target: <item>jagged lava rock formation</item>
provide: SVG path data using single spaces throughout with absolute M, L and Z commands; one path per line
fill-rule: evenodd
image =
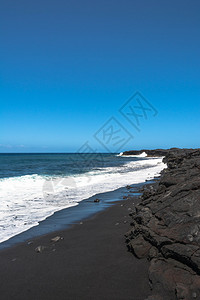
M 126 235 L 126 239 L 129 250 L 135 254 L 138 258 L 148 258 L 150 262 L 149 273 L 149 279 L 152 289 L 152 295 L 148 297 L 149 300 L 200 299 L 200 149 L 180 149 L 175 148 L 167 150 L 152 150 L 130 151 L 123 154 L 130 155 L 139 154 L 145 151 L 149 156 L 160 155 L 165 155 L 164 161 L 168 167 L 162 171 L 160 179 L 156 184 L 145 187 L 140 202 L 131 214 L 133 220 L 131 225 L 132 227 Z

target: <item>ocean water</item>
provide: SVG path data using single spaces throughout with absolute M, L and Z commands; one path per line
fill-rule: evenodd
M 78 205 L 79 202 L 98 193 L 111 191 L 130 184 L 140 183 L 158 176 L 165 165 L 162 161 L 162 158 L 147 158 L 144 152 L 141 156 L 123 156 L 116 154 L 100 154 L 96 153 L 80 154 L 79 153 L 73 154 L 0 154 L 0 242 L 5 241 L 14 236 L 34 226 L 55 212 L 62 209 Z

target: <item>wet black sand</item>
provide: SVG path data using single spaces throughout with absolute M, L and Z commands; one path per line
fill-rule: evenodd
M 127 191 L 131 197 L 126 200 L 118 201 L 113 205 L 102 211 L 66 229 L 51 233 L 32 239 L 32 243 L 24 242 L 0 251 L 0 290 L 1 300 L 8 299 L 32 299 L 36 300 L 45 299 L 107 299 L 112 300 L 123 299 L 142 300 L 148 295 L 150 291 L 148 279 L 148 262 L 136 259 L 131 253 L 127 251 L 124 234 L 130 227 L 130 223 L 131 219 L 129 215 L 130 210 L 138 200 L 137 197 Z M 45 247 L 40 254 L 36 252 L 35 248 L 41 245 Z M 64 238 L 56 242 L 52 242 L 51 238 L 58 236 Z

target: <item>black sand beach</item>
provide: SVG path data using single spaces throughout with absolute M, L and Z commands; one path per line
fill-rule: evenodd
M 0 251 L 0 276 L 1 280 L 0 291 L 1 299 L 5 300 L 42 299 L 97 299 L 172 300 L 181 299 L 190 300 L 200 298 L 200 232 L 199 228 L 200 206 L 200 149 L 170 149 L 163 152 L 159 150 L 149 151 L 148 155 L 165 154 L 164 162 L 167 163 L 168 168 L 163 170 L 159 179 L 154 182 L 148 182 L 137 188 L 128 186 L 123 191 L 124 195 L 123 200 L 115 202 L 105 209 L 73 225 L 69 228 L 52 232 Z M 93 200 L 92 205 L 100 205 Z M 140 198 L 138 191 L 143 192 Z M 140 154 L 143 150 L 136 153 Z M 127 155 L 134 152 L 130 151 Z
M 53 233 L 48 234 L 34 239 L 32 244 L 25 242 L 7 249 L 0 251 L 0 276 L 1 280 L 0 293 L 2 300 L 12 299 L 16 300 L 31 299 L 108 299 L 130 299 L 139 300 L 145 299 L 150 292 L 148 277 L 148 262 L 136 259 L 128 250 L 125 243 L 124 234 L 129 228 L 131 219 L 128 214 L 138 200 L 133 195 L 132 197 L 122 201 L 117 202 L 112 206 L 88 219 L 68 229 Z M 44 246 L 41 253 L 37 253 L 34 249 L 41 245 Z M 57 236 L 64 238 L 56 242 L 50 240 Z

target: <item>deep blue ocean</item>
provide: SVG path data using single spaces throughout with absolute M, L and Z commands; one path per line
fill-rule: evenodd
M 43 176 L 59 176 L 81 174 L 88 172 L 92 170 L 99 170 L 104 167 L 104 168 L 111 167 L 118 167 L 127 163 L 128 162 L 133 160 L 133 158 L 123 157 L 115 155 L 117 154 L 87 153 L 88 154 L 70 153 L 62 154 L 58 153 L 48 154 L 50 153 L 34 154 L 29 153 L 25 154 L 17 154 L 0 154 L 0 178 L 4 178 L 27 175 L 31 175 L 35 174 Z M 141 158 L 134 158 L 135 162 Z

